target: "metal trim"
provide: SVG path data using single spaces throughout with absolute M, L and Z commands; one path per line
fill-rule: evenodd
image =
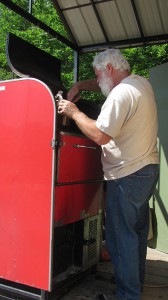
M 168 40 L 168 34 L 164 34 L 164 35 L 151 36 L 140 38 L 136 38 L 124 40 L 114 41 L 109 42 L 109 45 L 105 44 L 107 43 L 102 43 L 98 44 L 81 46 L 79 49 L 80 53 L 86 53 L 90 52 L 101 51 L 111 47 L 116 48 L 124 49 L 125 48 L 144 47 L 144 44 L 149 45 L 165 44 Z
M 41 299 L 41 295 L 40 295 L 30 292 L 23 290 L 22 290 L 18 288 L 11 287 L 4 284 L 0 284 L 0 292 L 1 290 L 4 291 L 10 292 L 16 295 L 21 295 L 25 297 L 28 297 L 28 299 L 35 299 L 39 300 Z

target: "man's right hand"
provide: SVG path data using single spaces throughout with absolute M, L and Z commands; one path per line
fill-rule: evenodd
M 71 88 L 68 93 L 67 96 L 67 100 L 68 100 L 75 103 L 76 102 L 80 99 L 80 91 L 84 91 L 99 92 L 101 91 L 98 83 L 96 78 L 92 78 L 94 79 L 90 79 L 76 82 Z
M 80 91 L 78 87 L 78 82 L 76 82 L 71 88 L 67 94 L 67 100 L 75 103 L 80 99 L 80 95 L 79 93 Z

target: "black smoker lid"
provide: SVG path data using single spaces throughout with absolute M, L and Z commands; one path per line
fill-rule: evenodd
M 20 77 L 33 77 L 38 79 L 42 81 L 47 84 L 54 94 L 55 94 L 60 90 L 66 91 L 61 82 L 61 61 L 55 57 L 49 54 L 24 40 L 11 33 L 8 33 L 7 37 L 6 50 L 6 54 L 8 63 L 11 69 L 14 73 Z

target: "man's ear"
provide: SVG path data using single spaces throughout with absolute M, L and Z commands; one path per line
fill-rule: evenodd
M 113 68 L 111 64 L 109 62 L 106 66 L 106 71 L 109 76 L 111 76 L 111 75 L 113 72 Z

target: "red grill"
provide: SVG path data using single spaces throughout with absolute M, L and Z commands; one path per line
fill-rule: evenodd
M 23 289 L 29 295 L 26 287 L 32 287 L 39 290 L 51 291 L 65 280 L 78 274 L 95 265 L 99 259 L 102 207 L 102 183 L 101 152 L 100 147 L 83 135 L 72 121 L 68 121 L 68 126 L 62 124 L 62 118 L 57 116 L 57 110 L 54 96 L 55 92 L 61 88 L 66 92 L 60 81 L 60 62 L 52 57 L 46 56 L 46 61 L 41 68 L 41 61 L 45 61 L 43 57 L 44 53 L 38 50 L 33 46 L 10 34 L 8 40 L 8 58 L 12 69 L 18 74 L 30 75 L 31 77 L 0 82 L 0 214 L 0 290 L 4 286 L 13 291 L 13 283 L 18 288 L 18 292 Z M 88 111 L 91 117 L 95 117 L 99 110 L 97 106 L 81 101 L 78 106 L 86 113 Z M 50 66 L 52 70 L 44 70 Z M 51 72 L 52 78 L 47 77 Z M 25 52 L 24 60 L 20 61 L 23 57 Z

